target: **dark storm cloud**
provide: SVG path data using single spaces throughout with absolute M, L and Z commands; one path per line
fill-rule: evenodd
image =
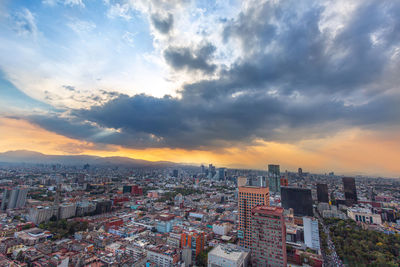
M 177 47 L 171 46 L 167 48 L 164 52 L 164 57 L 168 64 L 178 71 L 184 69 L 190 71 L 201 71 L 205 73 L 210 74 L 214 72 L 216 68 L 215 64 L 210 63 L 212 56 L 216 49 L 216 47 L 210 43 L 200 45 L 198 48 L 193 49 L 189 47 Z
M 226 42 L 240 43 L 244 54 L 230 66 L 223 67 L 217 72 L 217 66 L 210 62 L 216 48 L 211 44 L 202 45 L 196 48 L 183 47 L 170 47 L 165 50 L 164 56 L 168 63 L 177 70 L 199 71 L 216 74 L 217 78 L 186 84 L 182 89 L 180 98 L 165 97 L 159 98 L 143 95 L 130 96 L 120 95 L 102 105 L 94 106 L 87 110 L 73 110 L 69 120 L 53 117 L 35 117 L 34 122 L 45 128 L 74 138 L 109 144 L 117 144 L 134 147 L 208 148 L 229 146 L 239 143 L 249 144 L 257 139 L 287 142 L 335 134 L 339 130 L 354 127 L 377 129 L 400 123 L 400 91 L 399 87 L 400 53 L 396 52 L 400 46 L 400 1 L 363 1 L 355 11 L 348 23 L 335 35 L 328 30 L 321 31 L 320 25 L 324 9 L 319 3 L 299 8 L 296 1 L 284 1 L 278 4 L 269 2 L 249 9 L 233 20 L 225 22 L 224 38 Z
M 163 34 L 168 34 L 173 27 L 173 22 L 174 22 L 172 14 L 168 14 L 168 16 L 167 17 L 163 17 L 159 14 L 155 14 L 151 15 L 151 20 L 152 24 L 156 30 Z

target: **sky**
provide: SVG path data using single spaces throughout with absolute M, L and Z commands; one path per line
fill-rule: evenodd
M 371 175 L 400 177 L 400 1 L 334 0 L 330 1 L 250 0 L 246 1 L 224 0 L 102 0 L 2 0 L 0 4 L 0 152 L 23 149 L 50 154 L 76 155 L 123 156 L 156 161 L 161 160 L 197 164 L 204 163 L 227 167 L 266 169 L 268 164 L 280 164 L 282 170 L 296 170 L 300 167 L 309 172 Z

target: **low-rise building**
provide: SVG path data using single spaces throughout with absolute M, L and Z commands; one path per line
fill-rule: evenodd
M 347 216 L 355 221 L 370 224 L 375 224 L 379 225 L 383 223 L 382 222 L 381 215 L 379 214 L 372 213 L 371 209 L 366 207 L 362 207 L 356 206 L 355 207 L 351 207 L 347 209 Z
M 208 253 L 208 267 L 244 267 L 248 266 L 249 259 L 250 255 L 250 250 L 237 246 L 233 244 L 222 244 L 217 246 Z

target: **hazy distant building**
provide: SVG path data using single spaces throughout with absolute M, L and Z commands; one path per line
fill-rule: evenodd
M 356 190 L 355 179 L 351 177 L 344 177 L 342 178 L 343 184 L 344 192 L 346 204 L 347 206 L 351 206 L 357 203 L 357 194 Z
M 311 190 L 309 189 L 293 187 L 281 187 L 281 201 L 283 209 L 288 209 L 292 208 L 295 216 L 313 216 L 313 209 L 312 204 L 313 206 Z
M 268 167 L 268 174 L 269 186 L 269 190 L 272 192 L 279 193 L 281 185 L 280 184 L 280 166 L 278 165 L 269 164 Z
M 245 186 L 240 186 L 239 189 L 239 199 L 238 203 L 239 223 L 238 234 L 239 242 L 240 246 L 247 248 L 251 248 L 251 209 L 256 206 L 260 205 L 264 205 L 269 206 L 269 190 L 267 187 Z
M 262 176 L 257 176 L 255 177 L 250 177 L 248 180 L 248 185 L 251 186 L 263 187 L 267 187 L 266 177 Z
M 288 179 L 283 177 L 280 179 L 280 183 L 281 187 L 284 186 L 288 186 L 289 184 L 288 183 Z
M 310 217 L 303 217 L 304 235 L 304 241 L 307 247 L 309 247 L 313 249 L 318 250 L 320 249 L 320 244 L 319 231 L 318 220 L 314 218 Z
M 258 206 L 252 209 L 252 221 L 251 258 L 252 266 L 287 266 L 286 241 L 286 228 L 283 213 L 284 209 L 280 207 Z
M 213 177 L 214 177 L 216 173 L 216 169 L 215 166 L 214 166 L 211 164 L 209 164 L 208 172 L 207 175 L 209 179 L 213 179 Z
M 321 183 L 317 184 L 317 198 L 318 202 L 322 202 L 329 203 L 328 187 L 327 184 L 319 184 Z
M 2 210 L 11 209 L 16 209 L 24 207 L 26 202 L 27 197 L 28 189 L 27 187 L 17 187 L 10 190 L 11 189 L 6 189 L 4 190 L 3 195 L 1 207 Z
M 179 172 L 176 168 L 175 170 L 174 168 L 172 177 L 178 178 Z
M 300 176 L 304 175 L 303 174 L 302 168 L 298 168 L 298 175 Z
M 239 187 L 247 185 L 247 177 L 243 176 L 241 176 L 237 178 L 237 186 Z
M 218 171 L 218 180 L 220 181 L 224 181 L 226 176 L 226 168 L 219 168 Z

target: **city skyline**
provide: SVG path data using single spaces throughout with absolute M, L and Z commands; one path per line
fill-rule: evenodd
M 73 155 L 120 156 L 146 160 L 196 164 L 211 163 L 224 167 L 266 169 L 268 164 L 278 164 L 285 170 L 296 171 L 300 166 L 305 172 L 373 175 L 399 178 L 400 140 L 400 94 L 398 73 L 400 69 L 400 3 L 392 1 L 317 1 L 302 3 L 295 1 L 136 1 L 44 0 L 40 1 L 1 1 L 0 7 L 0 151 L 28 150 L 57 155 Z

